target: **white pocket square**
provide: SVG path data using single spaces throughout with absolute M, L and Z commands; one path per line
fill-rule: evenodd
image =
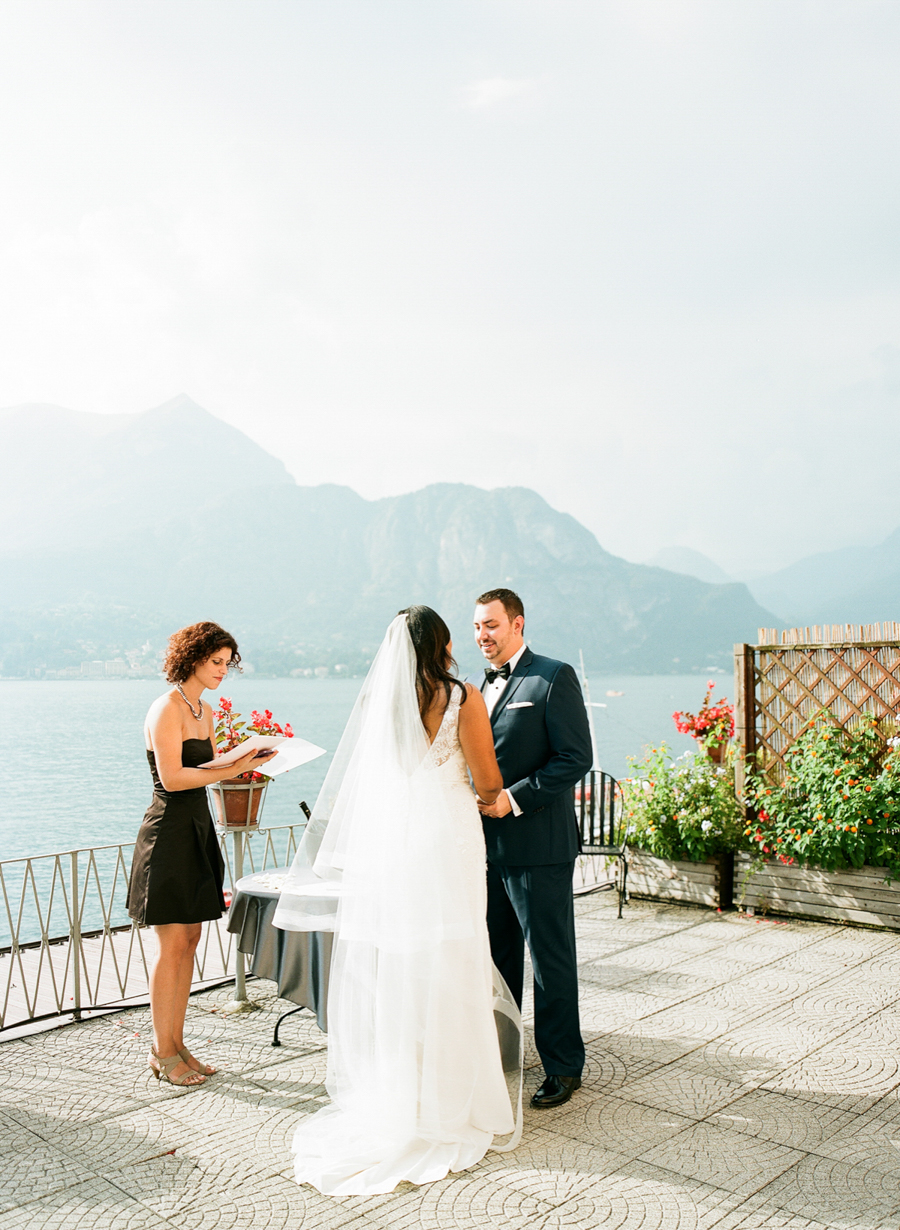
M 519 702 L 511 702 L 507 705 L 507 709 L 512 709 L 526 707 L 533 707 L 534 702 L 526 701 L 521 701 Z

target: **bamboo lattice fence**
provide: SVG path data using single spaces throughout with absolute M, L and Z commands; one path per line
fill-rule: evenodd
M 825 710 L 839 726 L 852 727 L 867 713 L 879 720 L 884 738 L 896 732 L 894 724 L 900 702 L 900 622 L 862 625 L 828 625 L 784 630 L 760 628 L 758 645 L 735 644 L 736 735 L 745 759 L 750 758 L 774 781 L 782 780 L 785 773 L 785 754 L 812 718 Z M 743 773 L 739 769 L 737 786 L 741 790 Z

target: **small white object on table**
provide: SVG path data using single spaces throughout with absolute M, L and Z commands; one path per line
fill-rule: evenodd
M 235 883 L 235 893 L 245 893 L 261 897 L 278 899 L 289 871 L 286 867 L 273 870 L 257 872 L 243 877 Z

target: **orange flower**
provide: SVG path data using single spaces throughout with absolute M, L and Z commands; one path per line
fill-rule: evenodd
M 813 831 L 812 829 L 808 829 L 807 831 L 807 835 L 813 835 Z
M 867 792 L 871 792 L 872 788 L 871 785 L 867 785 L 865 788 L 866 793 Z
M 854 833 L 858 832 L 857 831 L 857 827 L 858 826 L 854 825 L 850 827 L 850 831 Z
M 871 819 L 867 819 L 866 822 L 868 825 L 872 825 L 873 824 L 873 820 Z

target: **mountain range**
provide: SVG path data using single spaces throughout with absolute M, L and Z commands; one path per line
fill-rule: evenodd
M 184 396 L 139 415 L 100 416 L 44 406 L 18 407 L 0 414 L 0 443 L 15 463 L 0 502 L 6 535 L 0 551 L 5 581 L 0 618 L 0 656 L 4 675 L 38 674 L 93 657 L 102 659 L 162 648 L 167 631 L 198 619 L 213 618 L 233 630 L 257 670 L 278 674 L 338 664 L 362 670 L 398 608 L 424 601 L 442 612 L 452 629 L 462 665 L 477 661 L 469 636 L 473 598 L 483 589 L 504 584 L 519 591 L 526 605 L 528 640 L 537 650 L 576 661 L 580 650 L 591 669 L 635 673 L 687 671 L 729 666 L 733 642 L 755 638 L 757 626 L 778 622 L 740 583 L 713 584 L 658 567 L 630 563 L 605 551 L 591 532 L 526 488 L 509 487 L 488 491 L 462 484 L 435 484 L 409 494 L 369 501 L 345 486 L 299 486 L 276 458 Z
M 808 556 L 774 572 L 744 577 L 747 588 L 759 604 L 775 613 L 780 621 L 791 626 L 850 623 L 854 624 L 877 623 L 896 619 L 900 610 L 900 532 L 899 528 L 877 545 L 859 545 Z M 648 563 L 704 580 L 721 582 L 731 579 L 713 560 L 693 549 L 673 546 L 660 550 Z
M 781 570 L 749 581 L 747 586 L 760 603 L 777 612 L 784 622 L 798 626 L 826 623 L 872 623 L 897 619 L 900 611 L 900 529 L 896 529 L 878 545 L 850 547 L 809 556 Z

